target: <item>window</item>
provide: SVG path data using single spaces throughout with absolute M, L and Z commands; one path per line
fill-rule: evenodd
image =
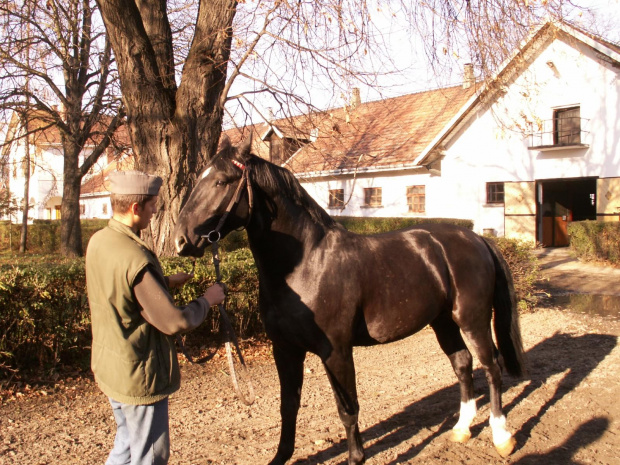
M 369 207 L 380 207 L 382 204 L 382 188 L 378 187 L 372 188 L 364 188 L 364 206 Z
M 104 203 L 103 205 L 102 203 L 102 213 L 103 215 L 107 215 L 108 213 L 108 205 Z
M 553 129 L 554 145 L 566 145 L 581 144 L 581 128 L 580 107 L 574 107 L 570 108 L 560 109 L 554 110 L 553 125 Z
M 79 205 L 80 211 L 80 215 L 84 215 L 85 213 L 85 204 L 81 203 Z
M 486 195 L 488 204 L 504 204 L 504 182 L 488 182 L 486 185 Z
M 408 208 L 409 212 L 420 213 L 425 213 L 425 185 L 419 185 L 407 187 L 407 200 Z
M 329 192 L 329 202 L 328 204 L 329 208 L 344 208 L 344 189 L 330 189 Z

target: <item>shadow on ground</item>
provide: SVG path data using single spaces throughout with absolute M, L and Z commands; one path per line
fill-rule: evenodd
M 532 348 L 527 354 L 529 370 L 528 381 L 521 393 L 503 408 L 507 415 L 513 407 L 526 399 L 552 376 L 565 373 L 552 397 L 527 419 L 514 434 L 518 442 L 517 449 L 523 446 L 543 415 L 581 383 L 616 346 L 616 338 L 612 336 L 591 334 L 575 337 L 564 334 L 555 334 Z M 459 401 L 459 391 L 456 383 L 405 407 L 402 411 L 363 431 L 362 436 L 365 443 L 377 441 L 365 449 L 367 459 L 410 439 L 423 429 L 435 431 L 423 441 L 395 458 L 389 465 L 400 463 L 415 458 L 425 446 L 456 424 Z M 570 445 L 559 445 L 547 453 L 521 457 L 517 463 L 573 463 L 572 458 L 576 451 L 600 437 L 609 425 L 609 420 L 602 418 L 593 418 L 579 426 L 570 439 Z M 295 462 L 296 465 L 307 465 L 325 462 L 347 451 L 346 440 L 341 440 L 325 450 Z M 479 369 L 474 374 L 476 395 L 484 394 L 478 398 L 478 408 L 489 403 L 488 388 L 483 371 Z M 472 426 L 473 437 L 477 436 L 487 423 L 487 419 Z M 504 380 L 505 391 L 521 381 L 506 376 Z M 576 357 L 575 354 L 588 354 L 588 357 Z M 451 411 L 456 413 L 447 417 L 445 411 Z M 511 428 L 518 428 L 517 424 L 511 424 Z

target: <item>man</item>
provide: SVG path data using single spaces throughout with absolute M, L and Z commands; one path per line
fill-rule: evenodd
M 93 235 L 86 251 L 86 275 L 93 334 L 91 364 L 98 386 L 110 399 L 117 427 L 113 450 L 109 454 L 106 465 L 129 464 L 167 464 L 170 453 L 168 407 L 168 396 L 180 388 L 180 375 L 173 335 L 196 328 L 205 320 L 210 306 L 223 302 L 225 295 L 221 285 L 213 285 L 201 296 L 183 308 L 175 307 L 167 286 L 181 286 L 194 276 L 183 272 L 165 278 L 157 257 L 139 237 L 139 232 L 148 226 L 152 216 L 157 210 L 157 197 L 163 179 L 137 171 L 113 172 L 108 178 L 113 215 L 107 227 Z

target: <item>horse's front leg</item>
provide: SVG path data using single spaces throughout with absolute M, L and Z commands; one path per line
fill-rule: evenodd
M 349 465 L 358 465 L 364 463 L 365 458 L 361 436 L 359 431 L 358 420 L 359 407 L 356 388 L 355 370 L 352 352 L 352 348 L 348 347 L 343 349 L 334 349 L 328 358 L 323 362 L 327 373 L 336 399 L 339 415 L 346 432 L 349 456 Z
M 274 343 L 273 349 L 274 357 L 279 377 L 281 389 L 281 404 L 280 408 L 281 418 L 281 430 L 280 441 L 276 455 L 269 465 L 284 465 L 288 459 L 290 459 L 293 453 L 295 444 L 296 424 L 297 415 L 300 405 L 301 392 L 303 381 L 303 366 L 306 352 L 298 348 L 288 346 L 284 347 Z

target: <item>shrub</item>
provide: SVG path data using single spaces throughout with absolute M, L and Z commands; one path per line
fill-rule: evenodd
M 11 372 L 49 373 L 62 365 L 78 368 L 89 367 L 91 335 L 90 328 L 90 315 L 87 302 L 83 259 L 64 259 L 56 255 L 30 255 L 6 257 L 0 265 L 0 337 L 0 379 L 9 377 Z M 264 336 L 258 308 L 258 277 L 252 254 L 248 248 L 240 247 L 246 236 L 240 233 L 228 246 L 224 243 L 220 250 L 222 276 L 230 291 L 226 307 L 238 336 L 243 338 Z M 502 238 L 494 238 L 512 270 L 521 308 L 534 306 L 535 301 L 533 286 L 538 276 L 538 268 L 527 244 Z M 209 250 L 204 257 L 195 261 L 195 278 L 182 288 L 173 291 L 173 298 L 181 306 L 202 294 L 215 280 L 215 272 Z M 207 324 L 188 334 L 187 341 L 191 347 L 211 342 L 218 330 L 218 314 L 213 311 Z M 166 275 L 182 271 L 189 272 L 194 267 L 192 258 L 173 257 L 160 259 Z M 386 226 L 404 227 L 402 222 L 382 221 L 375 223 L 376 232 L 387 231 Z
M 392 231 L 426 223 L 449 223 L 459 225 L 473 230 L 473 222 L 469 220 L 442 218 L 417 218 L 410 217 L 406 218 L 394 217 L 377 218 L 373 217 L 366 218 L 356 217 L 334 217 L 334 219 L 348 230 L 360 234 L 374 234 L 384 232 Z
M 89 314 L 84 290 L 85 284 L 83 260 L 57 260 L 53 263 L 40 261 L 35 257 L 30 257 L 21 264 L 5 265 L 0 266 L 0 306 L 3 310 L 0 314 L 0 370 L 3 377 L 12 369 L 46 371 L 60 363 L 65 364 L 82 364 L 83 352 L 90 344 Z
M 9 377 L 11 372 L 46 374 L 63 365 L 86 369 L 89 365 L 91 335 L 83 259 L 62 259 L 57 256 L 24 255 L 10 258 L 13 262 L 0 265 L 0 306 L 3 310 L 0 314 L 0 379 Z M 223 281 L 227 283 L 230 293 L 227 303 L 228 314 L 239 337 L 257 336 L 262 330 L 258 309 L 258 280 L 251 252 L 244 248 L 228 252 L 220 251 Z M 210 254 L 196 262 L 195 279 L 181 289 L 172 292 L 175 300 L 180 306 L 203 294 L 207 287 L 215 282 L 215 274 Z M 217 312 L 211 312 L 211 321 L 190 334 L 190 340 L 203 342 L 217 334 L 218 326 Z M 192 260 L 185 258 L 176 257 L 161 259 L 162 266 L 166 274 L 192 270 Z
M 582 221 L 569 223 L 568 228 L 570 247 L 578 258 L 584 261 L 604 261 L 616 266 L 620 265 L 620 222 Z

